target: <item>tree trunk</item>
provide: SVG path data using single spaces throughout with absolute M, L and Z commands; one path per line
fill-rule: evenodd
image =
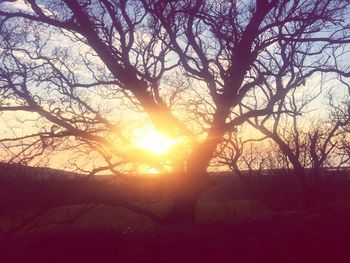
M 194 224 L 196 220 L 196 211 L 197 203 L 199 196 L 197 197 L 193 196 L 192 198 L 180 198 L 174 199 L 167 216 L 165 222 L 169 224 L 182 224 L 187 225 Z
M 196 213 L 197 203 L 201 194 L 205 188 L 206 177 L 204 175 L 194 174 L 190 175 L 185 173 L 181 178 L 177 178 L 174 187 L 174 193 L 172 203 L 170 207 L 169 211 L 165 220 L 166 223 L 175 224 L 194 224 L 196 219 Z
M 196 217 L 196 211 L 198 199 L 207 186 L 208 175 L 206 171 L 213 154 L 217 146 L 221 140 L 224 134 L 224 130 L 220 129 L 220 125 L 216 123 L 209 132 L 205 142 L 195 145 L 192 152 L 188 158 L 179 164 L 176 168 L 174 174 L 177 179 L 174 183 L 174 193 L 173 202 L 171 206 L 165 222 L 176 224 L 194 224 Z M 221 121 L 223 124 L 225 119 L 220 115 Z

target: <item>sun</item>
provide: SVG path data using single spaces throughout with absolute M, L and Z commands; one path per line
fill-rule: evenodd
M 150 127 L 148 128 L 137 129 L 134 133 L 134 145 L 139 148 L 143 149 L 152 153 L 161 155 L 166 153 L 174 147 L 178 142 L 179 141 L 175 138 L 170 137 L 158 132 Z

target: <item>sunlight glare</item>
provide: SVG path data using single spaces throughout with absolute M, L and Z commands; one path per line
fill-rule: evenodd
M 154 168 L 150 168 L 148 171 L 149 174 L 155 175 L 159 174 L 159 171 L 158 170 Z
M 148 128 L 144 128 L 146 129 L 140 129 L 134 132 L 134 141 L 136 146 L 152 153 L 157 154 L 163 154 L 167 153 L 170 149 L 178 143 L 176 139 L 172 138 L 158 132 L 158 131 Z

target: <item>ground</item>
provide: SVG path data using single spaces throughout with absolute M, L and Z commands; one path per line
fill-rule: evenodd
M 0 262 L 174 262 L 325 262 L 346 262 L 350 255 L 348 248 L 350 237 L 350 207 L 343 200 L 304 211 L 287 211 L 279 212 L 263 211 L 257 214 L 239 211 L 229 219 L 218 218 L 213 219 L 203 212 L 207 209 L 213 210 L 214 203 L 202 203 L 202 219 L 194 226 L 168 226 L 146 223 L 135 218 L 132 223 L 128 225 L 121 219 L 117 225 L 112 226 L 112 218 L 122 211 L 109 211 L 106 207 L 96 211 L 96 213 L 67 228 L 32 231 L 31 233 L 12 236 L 2 236 L 0 243 Z M 98 212 L 101 220 L 108 226 L 98 225 Z M 124 213 L 124 220 L 133 220 Z M 109 215 L 110 224 L 106 224 Z
M 213 181 L 207 191 L 203 193 L 196 212 L 197 218 L 196 224 L 190 226 L 178 225 L 162 225 L 123 208 L 100 204 L 72 224 L 64 225 L 60 219 L 73 215 L 82 208 L 85 201 L 108 199 L 118 195 L 128 196 L 130 201 L 148 208 L 159 215 L 165 215 L 169 206 L 168 190 L 170 185 L 160 180 L 139 178 L 113 181 L 108 177 L 86 181 L 71 174 L 63 174 L 59 171 L 30 169 L 23 167 L 15 168 L 0 165 L 0 263 L 31 262 L 35 263 L 106 262 L 201 262 L 309 262 L 349 262 L 350 254 L 348 247 L 350 243 L 350 176 L 346 174 L 332 174 L 322 180 L 319 195 L 315 207 L 305 210 L 301 210 L 298 199 L 298 186 L 296 178 L 277 175 L 271 176 L 266 175 L 253 179 L 255 194 L 251 194 L 235 176 L 213 176 Z M 48 204 L 48 200 L 52 202 L 48 213 L 17 231 L 6 234 L 6 229 L 12 229 L 7 215 L 14 214 L 17 221 L 22 216 L 42 208 Z M 159 200 L 154 204 L 152 200 Z

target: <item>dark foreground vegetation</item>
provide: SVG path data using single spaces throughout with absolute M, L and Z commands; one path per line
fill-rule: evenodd
M 297 183 L 293 183 L 293 177 L 282 177 L 277 174 L 251 178 L 252 186 L 257 190 L 253 193 L 235 176 L 213 176 L 208 189 L 202 196 L 197 209 L 197 222 L 193 225 L 172 225 L 161 223 L 124 208 L 121 199 L 133 196 L 134 202 L 149 209 L 160 216 L 166 214 L 168 207 L 170 187 L 165 178 L 138 178 L 128 179 L 105 177 L 87 179 L 78 175 L 47 169 L 28 168 L 21 166 L 1 165 L 0 204 L 1 221 L 0 252 L 0 262 L 236 262 L 337 262 L 344 262 L 350 255 L 348 248 L 350 237 L 350 181 L 347 174 L 330 173 L 322 179 L 318 204 L 308 209 L 301 209 L 297 201 Z
M 270 213 L 252 218 L 248 218 L 235 222 L 202 223 L 191 227 L 179 226 L 175 227 L 165 226 L 160 226 L 152 228 L 134 228 L 128 229 L 108 227 L 73 227 L 59 230 L 28 234 L 15 239 L 7 238 L 1 238 L 1 252 L 2 262 L 234 262 L 238 260 L 242 262 L 303 262 L 344 262 L 349 256 L 348 248 L 350 231 L 349 223 L 350 215 L 350 209 L 338 204 L 313 210 L 303 213 Z

